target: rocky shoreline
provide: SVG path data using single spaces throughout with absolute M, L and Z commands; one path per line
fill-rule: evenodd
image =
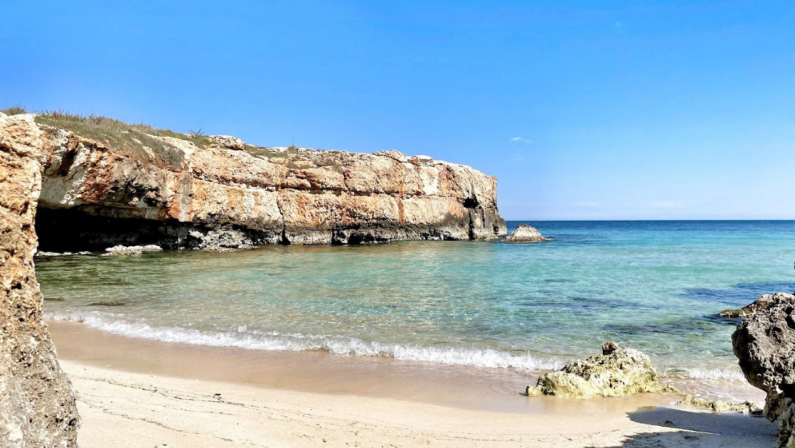
M 42 132 L 43 176 L 37 224 L 41 250 L 51 252 L 102 251 L 109 247 L 157 245 L 164 249 L 223 249 L 268 244 L 362 244 L 406 240 L 496 240 L 506 234 L 505 222 L 498 214 L 495 179 L 467 166 L 435 160 L 426 156 L 407 156 L 394 150 L 368 154 L 300 148 L 267 148 L 250 145 L 230 136 L 192 136 L 127 124 L 100 117 L 82 117 L 65 114 L 35 115 L 35 121 Z

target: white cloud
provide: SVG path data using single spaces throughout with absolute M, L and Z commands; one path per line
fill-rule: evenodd
M 531 140 L 523 138 L 524 137 L 514 137 L 510 139 L 510 141 L 526 143 L 527 144 L 531 144 L 532 142 Z

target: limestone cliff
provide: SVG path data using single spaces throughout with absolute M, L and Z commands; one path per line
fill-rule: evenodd
M 41 168 L 42 142 L 39 131 L 30 115 L 7 117 L 0 113 L 0 283 L 0 383 L 0 447 L 75 447 L 79 421 L 72 386 L 56 361 L 54 347 L 42 318 L 42 298 L 34 271 L 33 256 L 37 243 L 34 222 L 41 185 Z
M 43 250 L 97 250 L 114 245 L 156 244 L 166 248 L 211 248 L 275 243 L 290 244 L 344 244 L 426 239 L 491 240 L 506 234 L 505 221 L 497 214 L 496 179 L 466 166 L 434 160 L 425 156 L 408 157 L 394 150 L 371 154 L 292 148 L 259 148 L 228 136 L 194 137 L 172 133 L 168 135 L 147 134 L 131 127 L 121 143 L 110 138 L 92 138 L 40 121 L 45 137 L 46 160 L 40 206 L 42 210 L 37 225 Z M 69 239 L 60 237 L 68 231 Z

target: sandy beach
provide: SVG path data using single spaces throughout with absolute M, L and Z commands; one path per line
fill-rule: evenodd
M 777 428 L 762 418 L 714 414 L 672 405 L 672 397 L 647 395 L 623 399 L 571 400 L 543 397 L 530 398 L 497 389 L 481 376 L 455 371 L 429 373 L 417 367 L 370 365 L 321 356 L 198 348 L 180 344 L 157 343 L 117 336 L 71 323 L 49 322 L 62 364 L 74 385 L 83 422 L 78 438 L 82 447 L 216 447 L 239 446 L 274 447 L 328 446 L 335 447 L 399 447 L 422 446 L 459 447 L 676 447 L 717 446 L 769 447 L 774 444 Z

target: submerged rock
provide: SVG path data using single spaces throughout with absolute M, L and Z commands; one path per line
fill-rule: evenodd
M 579 360 L 565 366 L 559 371 L 548 373 L 540 377 L 536 386 L 527 386 L 527 395 L 550 395 L 571 398 L 617 397 L 638 393 L 658 393 L 674 391 L 670 386 L 663 386 L 659 383 L 656 371 L 649 357 L 638 350 L 621 347 L 614 342 L 608 342 L 603 345 L 603 354 L 591 357 L 583 361 Z
M 106 253 L 102 256 L 127 255 L 139 255 L 146 252 L 153 252 L 162 251 L 163 249 L 156 245 L 134 246 L 127 246 L 120 245 L 112 247 L 106 249 Z
M 721 400 L 709 400 L 701 397 L 697 397 L 691 394 L 686 394 L 682 400 L 676 403 L 682 405 L 696 407 L 709 410 L 718 413 L 736 413 L 751 414 L 755 415 L 762 414 L 763 408 L 757 403 L 748 401 L 742 402 L 729 402 Z
M 548 241 L 549 239 L 544 237 L 537 229 L 526 224 L 521 224 L 503 241 L 510 242 L 537 242 Z
M 764 414 L 770 421 L 778 421 L 780 429 L 779 447 L 795 447 L 795 403 L 795 296 L 783 293 L 777 293 L 773 295 L 764 295 L 747 307 L 751 311 L 744 318 L 732 336 L 733 348 L 748 383 L 767 392 Z
M 7 116 L 0 114 L 0 446 L 12 448 L 35 447 L 76 447 L 79 419 L 72 385 L 58 364 L 55 349 L 42 315 L 43 300 L 35 275 L 33 257 L 37 244 L 37 237 L 34 228 L 38 199 L 41 189 L 41 170 L 42 148 L 41 134 L 30 115 Z
M 774 299 L 774 294 L 763 294 L 756 301 L 739 309 L 731 309 L 725 310 L 719 313 L 719 316 L 725 318 L 742 318 L 742 317 L 753 313 L 758 310 L 768 307 Z M 782 292 L 777 294 L 783 294 Z

